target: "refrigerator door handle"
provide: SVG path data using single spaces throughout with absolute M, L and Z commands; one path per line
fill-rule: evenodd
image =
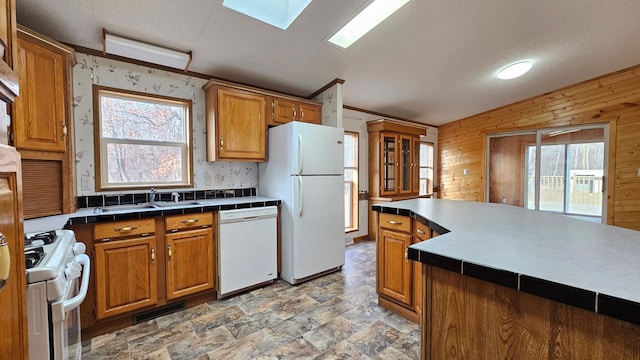
M 304 195 L 303 186 L 303 181 L 301 176 L 299 176 L 298 179 L 299 184 L 298 191 L 298 216 L 302 218 L 303 210 L 303 193 Z
M 303 154 L 304 156 L 303 148 L 303 144 L 302 137 L 299 133 L 298 138 L 298 164 L 297 175 L 301 175 L 302 171 L 303 161 Z

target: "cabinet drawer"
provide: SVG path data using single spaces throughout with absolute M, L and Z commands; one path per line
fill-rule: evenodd
M 146 219 L 132 220 L 119 221 L 96 224 L 94 227 L 94 239 L 103 239 L 112 238 L 127 237 L 135 235 L 155 233 L 155 222 L 154 218 L 150 218 Z
M 391 230 L 404 232 L 411 233 L 411 218 L 404 216 L 382 213 L 380 213 L 379 218 L 379 223 L 380 228 L 390 229 Z
M 414 221 L 414 243 L 415 243 L 427 240 L 431 238 L 431 232 L 429 227 L 417 221 Z
M 212 226 L 213 224 L 213 217 L 212 213 L 193 213 L 195 214 L 190 214 L 170 216 L 165 217 L 165 224 L 167 232 L 176 231 L 182 229 L 186 229 L 190 228 Z

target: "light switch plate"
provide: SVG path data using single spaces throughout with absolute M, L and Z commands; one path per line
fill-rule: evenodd
M 638 168 L 637 171 L 637 176 L 639 176 L 640 178 L 640 168 Z
M 89 177 L 84 176 L 82 177 L 81 178 L 81 189 L 84 190 L 92 190 L 92 185 L 91 180 L 93 180 Z

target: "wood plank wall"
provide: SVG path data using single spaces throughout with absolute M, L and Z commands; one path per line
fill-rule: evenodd
M 571 125 L 594 124 L 610 124 L 610 144 L 607 217 L 607 223 L 618 226 L 640 230 L 640 179 L 637 175 L 637 170 L 640 166 L 640 65 L 515 103 L 450 123 L 439 127 L 440 198 L 474 201 L 485 201 L 484 189 L 486 176 L 485 156 L 487 145 L 487 134 L 530 129 L 548 128 Z M 463 170 L 468 169 L 468 174 L 464 175 Z

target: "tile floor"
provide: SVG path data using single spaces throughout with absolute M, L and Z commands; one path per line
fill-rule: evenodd
M 280 282 L 223 300 L 217 300 L 129 327 L 118 331 L 97 337 L 83 343 L 83 359 L 165 359 L 169 360 L 192 359 L 419 359 L 420 331 L 418 326 L 378 306 L 375 291 L 375 242 L 364 242 L 346 247 L 346 263 L 341 271 L 295 286 Z

